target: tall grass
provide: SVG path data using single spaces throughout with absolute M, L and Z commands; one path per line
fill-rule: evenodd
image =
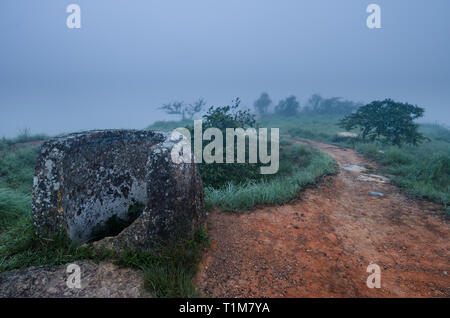
M 0 151 L 0 187 L 11 189 L 23 194 L 28 195 L 31 193 L 32 183 L 32 177 L 34 173 L 34 169 L 38 153 L 38 147 L 23 146 L 19 147 L 15 146 L 9 146 L 8 150 Z
M 31 195 L 24 194 L 7 188 L 0 188 L 0 233 L 6 227 L 12 224 L 24 215 L 29 213 L 30 209 L 31 201 Z
M 441 203 L 445 206 L 450 205 L 450 144 L 446 145 L 438 142 L 432 142 L 416 147 L 409 146 L 400 148 L 392 146 L 386 146 L 375 143 L 361 144 L 357 145 L 356 149 L 361 153 L 380 162 L 383 167 L 383 172 L 389 174 L 395 183 L 406 192 L 411 195 L 421 198 L 426 198 Z
M 299 191 L 307 185 L 315 183 L 319 177 L 337 172 L 334 160 L 329 155 L 300 146 L 301 152 L 308 152 L 309 156 L 308 162 L 305 166 L 295 167 L 292 170 L 290 175 L 281 175 L 271 179 L 256 181 L 245 182 L 237 185 L 230 183 L 224 188 L 220 189 L 215 189 L 210 187 L 205 189 L 205 199 L 207 208 L 218 207 L 225 211 L 248 211 L 258 205 L 264 204 L 277 205 L 288 202 L 297 197 Z
M 198 297 L 199 295 L 194 285 L 194 278 L 197 272 L 197 268 L 203 254 L 204 249 L 209 246 L 209 239 L 206 233 L 201 230 L 195 234 L 194 238 L 186 243 L 179 243 L 162 249 L 159 253 L 147 252 L 127 251 L 121 254 L 116 261 L 119 266 L 130 267 L 141 269 L 144 273 L 144 287 L 151 292 L 154 297 L 175 298 Z

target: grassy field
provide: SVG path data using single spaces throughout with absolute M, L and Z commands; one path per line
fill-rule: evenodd
M 382 172 L 389 175 L 398 186 L 411 196 L 429 199 L 443 204 L 449 212 L 450 199 L 450 130 L 440 125 L 434 124 L 420 124 L 420 131 L 430 140 L 418 146 L 406 146 L 401 147 L 385 145 L 378 142 L 368 142 L 358 139 L 346 140 L 335 137 L 337 133 L 343 131 L 337 124 L 341 116 L 307 115 L 300 113 L 297 117 L 285 118 L 277 116 L 270 116 L 261 120 L 261 125 L 265 127 L 280 127 L 282 134 L 288 134 L 300 139 L 311 139 L 334 144 L 355 149 L 362 154 L 378 161 L 383 167 Z

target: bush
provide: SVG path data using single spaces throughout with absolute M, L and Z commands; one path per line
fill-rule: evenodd
M 392 100 L 388 99 L 381 101 L 374 101 L 367 105 L 361 107 L 354 113 L 345 117 L 339 122 L 339 126 L 347 130 L 358 128 L 361 130 L 361 135 L 363 139 L 368 139 L 372 141 L 380 140 L 386 143 L 400 146 L 405 143 L 415 145 L 419 144 L 427 139 L 418 130 L 418 124 L 414 123 L 414 120 L 423 116 L 424 110 L 419 107 L 404 103 L 397 103 Z
M 241 163 L 225 164 L 226 150 L 224 150 L 223 157 L 223 163 L 203 163 L 199 164 L 199 168 L 202 179 L 205 186 L 210 186 L 216 188 L 220 188 L 230 181 L 235 184 L 249 180 L 254 180 L 261 177 L 260 170 L 261 163 Z M 256 123 L 254 117 L 248 109 L 244 111 L 239 109 L 240 104 L 240 100 L 237 98 L 231 106 L 214 107 L 210 107 L 208 111 L 203 117 L 203 129 L 212 128 L 219 128 L 225 137 L 226 128 L 241 128 L 246 129 L 250 127 L 256 127 Z M 236 155 L 237 145 L 235 140 L 235 146 L 234 151 Z M 248 148 L 246 144 L 246 157 L 248 157 Z M 204 141 L 204 146 L 210 142 Z M 190 131 L 193 132 L 192 126 Z M 194 137 L 193 133 L 190 134 Z

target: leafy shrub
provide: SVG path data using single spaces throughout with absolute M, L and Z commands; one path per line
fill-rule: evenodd
M 368 139 L 372 141 L 379 140 L 395 145 L 400 146 L 405 143 L 415 145 L 417 145 L 427 139 L 418 130 L 418 124 L 414 123 L 414 120 L 423 116 L 424 109 L 419 107 L 404 103 L 395 102 L 389 98 L 383 101 L 374 101 L 367 105 L 361 107 L 354 113 L 345 117 L 339 122 L 339 126 L 347 130 L 358 128 L 361 130 L 361 135 L 363 139 Z
M 226 164 L 226 148 L 223 154 L 223 163 L 203 163 L 199 164 L 200 173 L 205 186 L 211 186 L 217 188 L 224 186 L 228 182 L 237 183 L 261 178 L 260 169 L 261 164 L 257 163 L 238 163 Z M 249 110 L 243 110 L 239 109 L 240 104 L 240 100 L 237 98 L 231 106 L 211 107 L 203 117 L 203 129 L 212 128 L 219 128 L 225 137 L 226 128 L 241 128 L 246 129 L 250 127 L 256 127 L 256 123 L 254 117 Z M 237 153 L 237 144 L 235 140 L 234 148 L 234 152 Z M 248 148 L 246 144 L 246 158 L 248 155 Z M 205 146 L 209 141 L 204 141 Z M 191 130 L 193 133 L 193 126 Z M 192 137 L 195 135 L 191 133 Z

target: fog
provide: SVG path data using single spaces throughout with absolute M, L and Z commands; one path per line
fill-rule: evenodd
M 13 137 L 26 127 L 33 133 L 55 134 L 97 128 L 144 128 L 155 120 L 179 118 L 164 114 L 158 107 L 167 102 L 180 100 L 189 102 L 203 96 L 210 106 L 228 104 L 236 97 L 240 97 L 244 106 L 250 107 L 262 91 L 267 91 L 275 102 L 294 93 L 304 105 L 310 95 L 317 92 L 326 97 L 337 96 L 363 102 L 387 98 L 419 105 L 426 109 L 425 121 L 450 124 L 450 20 L 448 16 L 450 5 L 448 0 L 421 1 L 395 0 L 347 0 L 343 1 L 327 0 L 167 0 L 151 1 L 147 0 L 119 1 L 93 0 L 50 1 L 2 0 L 0 4 L 0 136 Z M 368 29 L 366 8 L 372 2 L 381 6 L 382 29 Z M 66 8 L 72 2 L 81 6 L 81 29 L 68 29 Z

